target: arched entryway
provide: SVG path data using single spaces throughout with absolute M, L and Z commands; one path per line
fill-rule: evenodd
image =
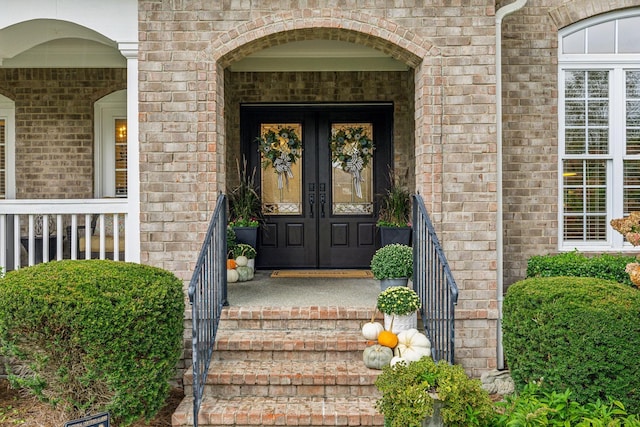
M 377 208 L 375 200 L 388 184 L 388 168 L 392 168 L 403 184 L 414 191 L 424 186 L 416 170 L 430 170 L 434 157 L 424 158 L 424 150 L 416 150 L 416 139 L 425 133 L 433 134 L 436 115 L 416 118 L 415 109 L 430 115 L 437 100 L 431 97 L 439 70 L 430 45 L 414 37 L 410 40 L 405 39 L 403 30 L 366 15 L 343 17 L 338 11 L 331 19 L 311 17 L 302 12 L 293 19 L 279 15 L 242 27 L 222 46 L 215 46 L 217 83 L 224 98 L 224 109 L 218 109 L 218 120 L 224 120 L 224 139 L 227 189 L 237 182 L 236 161 L 248 156 L 250 165 L 257 167 L 257 176 L 262 180 L 260 162 L 255 141 L 266 125 L 304 124 L 305 141 L 313 141 L 305 155 L 296 209 L 293 214 L 267 212 L 267 235 L 261 236 L 262 249 L 273 248 L 275 255 L 264 260 L 263 267 L 345 268 L 366 266 L 378 243 L 375 227 Z M 363 208 L 367 215 L 353 215 L 337 212 L 334 205 L 336 192 L 331 180 L 333 172 L 329 142 L 331 134 L 339 123 L 368 126 L 373 125 L 377 147 L 371 186 L 373 198 L 371 206 Z M 277 108 L 287 114 L 273 116 Z M 378 112 L 367 118 L 367 113 L 377 108 Z M 287 21 L 286 30 L 278 24 Z M 425 102 L 429 104 L 428 112 L 424 107 Z

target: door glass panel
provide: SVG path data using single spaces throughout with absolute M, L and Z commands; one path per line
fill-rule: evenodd
M 280 124 L 261 124 L 259 141 L 262 166 L 263 170 L 261 178 L 262 205 L 263 213 L 267 215 L 298 215 L 302 213 L 302 125 L 298 123 L 282 123 Z
M 373 152 L 374 148 L 372 136 L 374 131 L 371 123 L 343 123 L 332 125 L 331 133 L 332 179 L 332 213 L 345 215 L 354 214 L 360 215 L 373 213 Z

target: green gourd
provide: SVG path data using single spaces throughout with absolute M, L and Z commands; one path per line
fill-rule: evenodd
M 252 280 L 254 276 L 253 270 L 249 267 L 245 266 L 240 266 L 235 269 L 238 273 L 239 278 L 237 279 L 241 282 Z
M 377 344 L 365 348 L 363 355 L 363 359 L 365 366 L 371 369 L 376 369 L 381 370 L 384 366 L 388 366 L 393 356 L 393 352 L 391 348 L 387 347 Z

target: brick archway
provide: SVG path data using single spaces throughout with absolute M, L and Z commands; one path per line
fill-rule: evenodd
M 336 9 L 300 9 L 261 17 L 238 26 L 212 41 L 207 50 L 202 53 L 204 62 L 209 64 L 208 82 L 215 82 L 213 92 L 209 86 L 207 97 L 214 97 L 216 106 L 215 119 L 217 124 L 215 142 L 218 151 L 224 158 L 224 70 L 231 64 L 255 52 L 269 47 L 296 41 L 321 38 L 350 42 L 377 49 L 414 69 L 414 81 L 415 87 L 414 106 L 416 113 L 414 133 L 416 142 L 431 145 L 427 148 L 416 143 L 414 166 L 416 181 L 416 190 L 427 196 L 441 187 L 439 180 L 442 176 L 436 172 L 441 159 L 441 118 L 438 113 L 441 109 L 440 87 L 443 83 L 441 52 L 436 46 L 406 28 L 382 18 L 359 12 L 346 12 Z M 433 211 L 440 211 L 440 197 L 436 196 L 432 205 Z M 218 181 L 220 191 L 224 190 L 224 182 Z
M 629 7 L 629 1 L 621 0 L 598 1 L 588 0 L 576 0 L 569 3 L 550 10 L 549 14 L 556 27 L 560 29 L 584 19 L 592 17 L 603 13 L 607 13 L 622 9 Z

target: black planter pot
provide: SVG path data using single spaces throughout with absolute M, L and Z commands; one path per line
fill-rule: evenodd
M 232 227 L 236 235 L 236 239 L 237 243 L 243 243 L 248 244 L 254 248 L 257 248 L 257 243 L 258 227 Z
M 38 264 L 43 262 L 43 245 L 44 241 L 43 237 L 39 236 L 34 238 L 34 262 Z M 56 236 L 50 236 L 48 239 L 49 261 L 56 259 L 57 246 L 56 241 Z M 28 253 L 29 250 L 29 237 L 21 237 L 21 243 L 24 248 Z
M 406 245 L 410 245 L 411 239 L 411 227 L 379 227 L 380 235 L 381 246 L 385 246 L 393 243 L 397 243 Z

